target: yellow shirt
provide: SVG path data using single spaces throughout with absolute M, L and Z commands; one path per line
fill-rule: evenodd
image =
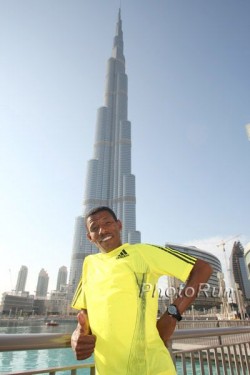
M 146 244 L 139 244 L 133 245 L 125 244 L 108 253 L 100 253 L 88 256 L 84 260 L 82 278 L 77 289 L 71 306 L 79 310 L 84 309 L 88 310 L 89 323 L 93 334 L 97 336 L 95 355 L 96 370 L 98 375 L 172 375 L 176 372 L 169 353 L 159 335 L 156 325 L 158 304 L 157 283 L 160 276 L 165 275 L 174 276 L 183 281 L 187 279 L 196 259 L 191 256 L 172 249 Z

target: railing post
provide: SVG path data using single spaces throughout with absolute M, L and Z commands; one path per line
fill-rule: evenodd
M 222 344 L 222 339 L 220 335 L 218 336 L 218 340 L 220 347 Z M 219 329 L 220 325 L 219 319 L 216 324 L 216 328 L 217 326 Z
M 173 340 L 171 339 L 169 339 L 165 344 L 168 350 L 173 361 L 175 366 L 176 366 L 175 355 L 174 357 L 173 350 Z

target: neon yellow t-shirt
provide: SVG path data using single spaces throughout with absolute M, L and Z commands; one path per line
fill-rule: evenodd
M 79 284 L 71 306 L 79 310 L 84 309 L 88 310 L 89 323 L 93 334 L 97 336 L 95 354 L 96 373 L 100 375 L 174 375 L 176 372 L 169 353 L 159 335 L 156 325 L 158 302 L 158 296 L 156 288 L 159 277 L 163 275 L 174 276 L 183 281 L 187 279 L 196 259 L 173 249 L 144 244 L 133 245 L 125 244 L 108 253 L 100 253 L 86 256 L 83 266 L 82 279 Z

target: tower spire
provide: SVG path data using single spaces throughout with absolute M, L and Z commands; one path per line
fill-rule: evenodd
M 140 242 L 140 233 L 136 229 L 136 221 L 135 208 L 136 204 L 135 189 L 135 177 L 131 172 L 131 124 L 127 117 L 128 87 L 128 81 L 125 69 L 125 59 L 123 53 L 123 36 L 121 14 L 121 9 L 119 8 L 115 34 L 112 51 L 112 55 L 108 60 L 106 74 L 106 80 L 104 96 L 104 106 L 100 107 L 97 112 L 96 132 L 95 139 L 93 157 L 88 163 L 84 200 L 83 205 L 83 216 L 77 216 L 76 223 L 71 262 L 69 283 L 73 291 L 78 283 L 81 274 L 82 266 L 82 262 L 87 254 L 97 253 L 97 249 L 87 240 L 84 219 L 84 215 L 92 208 L 96 206 L 108 206 L 113 209 L 119 219 L 121 219 L 123 224 L 122 235 L 122 242 L 136 243 Z
M 125 59 L 123 53 L 123 34 L 122 27 L 121 12 L 121 8 L 119 8 L 118 14 L 118 18 L 116 26 L 116 32 L 113 43 L 112 57 L 124 62 L 125 62 Z

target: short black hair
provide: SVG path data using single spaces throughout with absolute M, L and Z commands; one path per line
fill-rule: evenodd
M 85 224 L 87 227 L 87 219 L 91 216 L 103 211 L 105 211 L 109 212 L 116 222 L 118 220 L 116 215 L 112 209 L 110 207 L 106 206 L 99 206 L 94 208 L 93 208 L 86 213 L 85 216 Z

